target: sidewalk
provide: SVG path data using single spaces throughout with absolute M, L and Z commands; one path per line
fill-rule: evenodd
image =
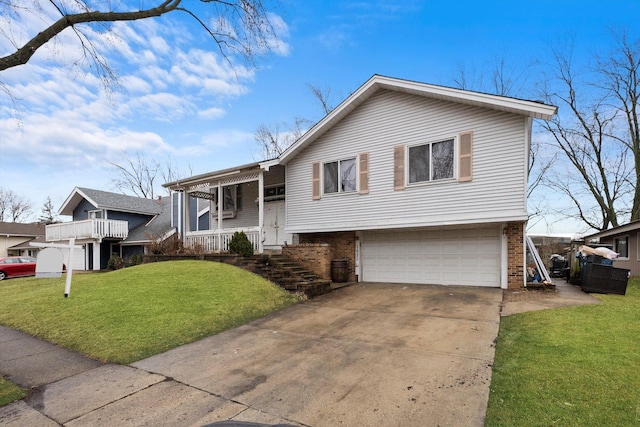
M 525 312 L 571 306 L 575 306 L 591 304 L 600 304 L 601 300 L 589 294 L 583 292 L 579 286 L 575 286 L 568 283 L 562 278 L 557 278 L 552 280 L 555 286 L 555 290 L 544 290 L 538 289 L 532 290 L 524 289 L 515 291 L 511 290 L 503 290 L 503 301 L 501 313 L 502 317 Z
M 14 383 L 28 390 L 48 384 L 95 368 L 103 364 L 96 360 L 16 330 L 0 325 L 0 373 Z

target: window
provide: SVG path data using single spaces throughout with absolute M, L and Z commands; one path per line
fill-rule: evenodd
M 626 237 L 615 238 L 614 241 L 614 248 L 613 250 L 619 254 L 617 255 L 621 258 L 629 258 L 628 245 L 628 240 L 629 240 L 628 236 L 624 236 Z
M 323 173 L 324 193 L 327 194 L 333 193 L 354 192 L 356 191 L 356 159 L 354 158 L 344 160 L 325 163 L 323 165 Z
M 92 211 L 88 211 L 88 218 L 91 219 L 102 219 L 102 211 L 100 210 L 90 210 Z
M 285 184 L 281 184 L 264 188 L 264 200 L 266 201 L 285 200 Z
M 223 218 L 227 219 L 231 218 L 235 218 L 237 211 L 242 209 L 242 198 L 241 185 L 231 185 L 222 187 L 222 196 Z M 210 190 L 213 195 L 212 210 L 211 215 L 215 218 L 217 215 L 219 203 L 218 191 L 217 187 Z
M 409 147 L 408 153 L 409 179 L 409 183 L 415 183 L 432 181 L 446 179 L 454 177 L 454 139 Z

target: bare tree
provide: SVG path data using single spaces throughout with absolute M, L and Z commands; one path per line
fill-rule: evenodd
M 139 9 L 135 10 L 126 2 L 98 2 L 79 0 L 54 0 L 25 2 L 25 0 L 1 0 L 0 4 L 6 23 L 0 31 L 15 47 L 15 51 L 0 58 L 0 71 L 26 64 L 39 49 L 67 29 L 71 29 L 79 41 L 85 58 L 91 61 L 104 77 L 113 77 L 113 73 L 98 48 L 85 31 L 88 25 L 103 24 L 106 31 L 109 23 L 121 21 L 132 21 L 158 17 L 177 12 L 181 12 L 194 19 L 213 40 L 225 58 L 232 54 L 238 54 L 250 60 L 255 54 L 270 49 L 276 35 L 262 1 L 256 0 L 199 0 L 206 8 L 197 8 L 196 3 L 179 0 L 159 0 L 137 3 Z M 34 14 L 43 24 L 43 28 L 26 43 L 19 45 L 14 41 L 14 32 L 11 26 L 20 13 Z M 45 11 L 45 6 L 52 6 L 60 17 L 52 22 Z M 213 14 L 213 20 L 205 19 L 201 14 L 206 12 Z M 144 7 L 145 3 L 153 5 Z
M 277 123 L 273 126 L 269 126 L 265 124 L 260 125 L 254 134 L 254 138 L 257 143 L 260 150 L 260 157 L 263 159 L 273 159 L 279 156 L 291 145 L 299 138 L 301 137 L 311 122 L 305 119 L 300 118 L 296 118 L 292 126 L 285 123 Z
M 296 117 L 292 125 L 285 122 L 278 123 L 270 126 L 265 124 L 261 124 L 254 134 L 254 138 L 259 148 L 260 152 L 259 156 L 263 159 L 272 159 L 279 156 L 290 146 L 305 133 L 308 128 L 313 124 L 312 120 L 307 119 L 300 117 Z M 331 99 L 331 90 L 329 86 L 321 87 L 310 84 L 306 84 L 308 89 L 321 106 L 323 115 L 327 115 L 334 109 Z
M 506 62 L 505 58 L 497 58 L 491 66 L 486 67 L 482 67 L 480 72 L 475 66 L 466 64 L 459 65 L 457 75 L 453 80 L 454 85 L 461 89 L 488 93 L 503 96 L 516 96 L 521 97 L 526 88 L 530 78 L 531 70 L 538 65 L 538 61 L 532 61 L 521 66 L 512 66 Z
M 125 194 L 132 194 L 138 197 L 153 199 L 157 196 L 163 183 L 174 181 L 180 178 L 182 175 L 169 158 L 163 163 L 154 159 L 145 158 L 140 153 L 136 153 L 135 157 L 126 157 L 125 161 L 120 164 L 108 161 L 110 164 L 117 169 L 117 175 L 111 180 L 116 188 Z
M 640 157 L 637 113 L 640 85 L 638 77 L 638 62 L 640 58 L 639 42 L 630 43 L 625 37 L 617 37 L 618 48 L 606 58 L 599 58 L 590 76 L 591 81 L 581 81 L 571 61 L 571 53 L 554 52 L 556 76 L 543 86 L 542 95 L 546 101 L 560 106 L 561 114 L 542 124 L 552 137 L 567 167 L 558 171 L 546 180 L 546 184 L 566 195 L 573 205 L 573 212 L 567 214 L 580 220 L 591 228 L 601 230 L 620 225 L 626 218 L 639 219 L 640 197 L 638 188 Z M 580 75 L 585 75 L 583 68 Z
M 602 88 L 606 91 L 610 106 L 618 112 L 621 129 L 611 135 L 628 149 L 633 159 L 633 166 L 635 173 L 630 174 L 631 180 L 630 184 L 633 188 L 633 200 L 630 215 L 631 222 L 640 219 L 640 127 L 639 119 L 640 110 L 640 39 L 631 42 L 625 33 L 614 35 L 617 49 L 608 56 L 598 60 L 598 70 L 603 77 Z
M 314 97 L 320 104 L 322 108 L 324 115 L 328 115 L 334 108 L 330 100 L 331 96 L 331 88 L 328 86 L 321 87 L 316 85 L 306 84 L 311 93 Z
M 31 211 L 32 207 L 31 202 L 27 199 L 17 194 L 11 190 L 0 188 L 0 221 L 13 222 L 21 222 L 26 220 Z

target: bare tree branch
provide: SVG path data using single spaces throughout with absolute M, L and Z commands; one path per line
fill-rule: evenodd
M 571 60 L 571 52 L 554 52 L 556 69 L 555 82 L 559 83 L 559 89 L 551 90 L 549 86 L 544 86 L 542 95 L 546 101 L 560 106 L 560 110 L 565 112 L 540 125 L 550 133 L 571 169 L 569 174 L 555 174 L 553 178 L 546 181 L 547 185 L 565 194 L 574 206 L 574 216 L 592 228 L 603 230 L 623 223 L 623 218 L 640 219 L 640 200 L 639 174 L 640 166 L 640 143 L 637 114 L 640 85 L 638 74 L 640 51 L 638 43 L 632 44 L 624 38 L 619 38 L 617 50 L 606 57 L 598 60 L 592 74 L 592 82 L 586 84 L 578 81 Z M 632 209 L 627 208 L 632 200 Z
M 145 158 L 139 152 L 133 157 L 125 155 L 124 163 L 107 162 L 117 169 L 117 175 L 112 178 L 112 182 L 118 190 L 125 194 L 132 194 L 138 197 L 153 199 L 158 195 L 158 191 L 163 183 L 174 181 L 179 179 L 184 176 L 173 164 L 169 157 L 164 164 L 154 159 Z M 191 175 L 194 173 L 190 170 Z
M 30 213 L 31 213 L 32 205 L 30 201 L 9 189 L 0 188 L 0 221 L 13 222 L 20 222 L 25 221 Z
M 185 13 L 195 19 L 213 39 L 223 56 L 229 60 L 227 53 L 239 54 L 250 61 L 255 54 L 268 50 L 271 46 L 271 40 L 275 39 L 276 35 L 262 2 L 258 0 L 231 0 L 227 1 L 213 0 L 199 0 L 208 5 L 218 18 L 209 25 L 191 9 L 187 8 L 182 0 L 156 0 L 155 6 L 133 10 L 113 11 L 113 2 L 99 3 L 76 0 L 69 4 L 61 0 L 48 0 L 60 14 L 60 18 L 47 26 L 12 53 L 0 58 L 0 71 L 26 64 L 39 49 L 68 28 L 72 29 L 77 35 L 86 56 L 93 60 L 97 68 L 106 70 L 107 77 L 111 73 L 104 59 L 96 48 L 81 30 L 79 26 L 94 23 L 105 23 L 133 21 L 159 17 L 177 11 Z M 5 0 L 1 3 L 8 9 L 25 11 L 37 14 L 36 7 L 26 7 L 21 0 Z M 101 10 L 100 6 L 106 4 L 107 9 Z

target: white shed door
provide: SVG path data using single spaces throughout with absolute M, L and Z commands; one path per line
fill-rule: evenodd
M 500 287 L 501 247 L 501 240 L 499 228 L 493 228 L 446 230 L 379 231 L 363 233 L 361 243 L 361 259 L 363 280 L 374 282 L 408 283 Z

